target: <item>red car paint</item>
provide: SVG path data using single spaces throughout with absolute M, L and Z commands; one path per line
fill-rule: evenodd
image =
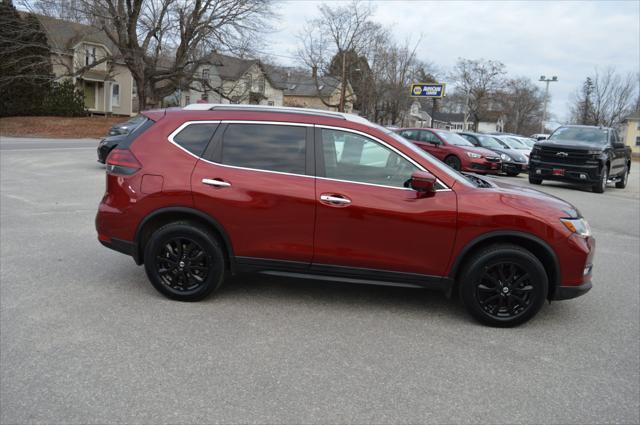
M 446 140 L 442 135 L 445 134 L 456 134 L 445 130 L 436 130 L 424 128 L 404 128 L 396 131 L 422 149 L 444 162 L 447 158 L 454 157 L 460 161 L 461 165 L 460 171 L 481 173 L 482 174 L 498 174 L 502 167 L 499 155 L 492 151 L 479 147 L 475 147 L 469 143 L 469 146 L 461 146 L 453 144 Z M 434 136 L 441 144 L 437 144 L 431 143 L 406 136 L 406 131 L 421 132 L 426 132 Z M 480 155 L 479 158 L 470 157 L 468 153 Z
M 108 168 L 106 175 L 106 191 L 99 206 L 96 223 L 99 240 L 106 245 L 130 254 L 140 263 L 145 220 L 164 209 L 174 208 L 164 219 L 194 218 L 194 212 L 212 218 L 224 233 L 230 261 L 239 258 L 282 260 L 303 263 L 410 273 L 454 279 L 469 252 L 481 241 L 521 240 L 548 246 L 550 257 L 545 265 L 558 275 L 551 285 L 577 286 L 590 281 L 591 275 L 582 273 L 593 260 L 594 238 L 577 236 L 561 224 L 560 218 L 579 215 L 574 207 L 561 200 L 531 189 L 494 183 L 490 188 L 476 187 L 441 164 L 380 128 L 365 123 L 321 115 L 239 110 L 165 110 L 144 113 L 156 122 L 132 142 L 128 149 L 141 168 L 128 176 Z M 200 159 L 168 141 L 169 135 L 187 121 L 232 121 L 297 123 L 312 126 L 327 126 L 356 131 L 382 141 L 431 172 L 445 186 L 432 197 L 422 199 L 412 190 L 320 178 L 313 175 L 295 175 L 225 166 Z M 319 201 L 320 194 L 341 194 L 352 201 L 346 208 Z M 218 188 L 201 184 L 203 178 L 233 182 L 232 187 Z M 449 152 L 486 151 L 446 146 L 438 149 Z

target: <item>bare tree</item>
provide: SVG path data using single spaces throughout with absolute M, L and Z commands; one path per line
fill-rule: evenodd
M 530 79 L 522 77 L 520 78 L 510 79 L 506 81 L 503 88 L 497 92 L 496 99 L 501 109 L 506 116 L 505 127 L 505 131 L 512 132 L 518 134 L 531 134 L 536 132 L 540 125 L 544 100 L 544 96 L 539 87 L 534 84 Z
M 597 69 L 594 76 L 594 94 L 593 105 L 595 118 L 595 122 L 600 125 L 613 126 L 619 124 L 633 109 L 633 98 L 638 86 L 638 76 L 630 73 L 625 76 L 618 74 L 613 66 L 600 73 Z
M 320 17 L 307 21 L 306 29 L 299 35 L 301 46 L 298 52 L 298 56 L 301 62 L 311 69 L 318 86 L 318 72 L 327 73 L 331 58 L 336 57 L 341 58 L 340 74 L 341 90 L 338 105 L 331 105 L 323 98 L 323 102 L 328 106 L 337 107 L 339 111 L 344 111 L 347 92 L 348 76 L 350 69 L 349 58 L 359 56 L 365 49 L 371 38 L 380 27 L 370 21 L 372 10 L 369 4 L 358 0 L 354 0 L 347 5 L 331 7 L 324 3 L 319 7 Z
M 468 113 L 472 117 L 476 131 L 479 121 L 483 118 L 483 114 L 490 110 L 493 99 L 493 94 L 502 87 L 505 70 L 505 65 L 498 61 L 481 59 L 475 60 L 460 58 L 454 67 L 451 77 L 465 94 Z
M 176 89 L 190 87 L 199 66 L 205 62 L 209 52 L 230 50 L 243 53 L 250 44 L 247 39 L 255 39 L 257 34 L 268 29 L 267 20 L 272 16 L 270 0 L 67 0 L 56 0 L 60 3 L 72 4 L 75 11 L 84 17 L 83 21 L 103 30 L 117 48 L 119 57 L 130 70 L 136 83 L 141 108 L 158 105 L 164 97 L 171 95 Z M 55 0 L 37 0 L 33 8 L 38 8 L 40 3 L 44 4 Z M 68 8 L 63 9 L 68 13 Z

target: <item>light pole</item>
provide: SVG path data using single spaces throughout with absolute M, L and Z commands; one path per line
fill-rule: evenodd
M 553 76 L 549 79 L 542 75 L 539 80 L 541 82 L 545 82 L 546 84 L 544 100 L 544 106 L 542 119 L 541 126 L 541 133 L 545 133 L 545 123 L 547 114 L 547 110 L 549 91 L 549 83 L 552 82 L 557 82 L 558 80 L 557 76 Z

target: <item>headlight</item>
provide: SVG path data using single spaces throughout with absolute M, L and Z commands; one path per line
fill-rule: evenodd
M 510 162 L 511 161 L 511 157 L 503 153 L 500 156 L 501 159 L 506 162 Z
M 468 152 L 467 151 L 466 155 L 472 158 L 480 158 L 483 156 L 481 155 L 476 153 Z
M 591 235 L 591 230 L 589 225 L 587 221 L 583 218 L 570 219 L 562 218 L 561 221 L 568 230 L 581 236 L 587 237 Z

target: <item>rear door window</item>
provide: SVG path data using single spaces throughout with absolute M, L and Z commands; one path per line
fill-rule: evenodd
M 177 144 L 186 150 L 199 157 L 201 156 L 207 146 L 219 124 L 217 123 L 194 123 L 186 126 L 180 132 L 173 136 L 173 142 Z
M 221 164 L 255 169 L 304 175 L 306 170 L 306 137 L 307 131 L 306 127 L 298 126 L 263 124 L 229 124 L 222 139 Z

